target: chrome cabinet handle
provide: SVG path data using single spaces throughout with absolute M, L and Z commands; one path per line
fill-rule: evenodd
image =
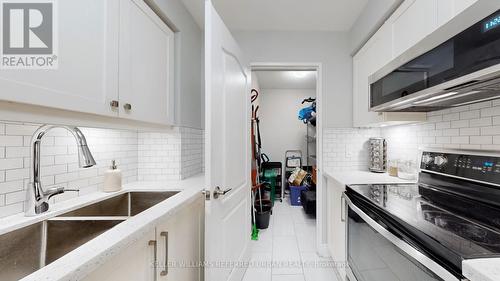
M 223 190 L 218 186 L 216 186 L 213 194 L 214 199 L 218 199 L 221 196 L 223 196 L 230 192 L 233 189 L 231 188 Z
M 113 108 L 117 108 L 119 105 L 119 101 L 115 100 L 111 100 L 113 101 L 110 101 L 110 106 Z
M 341 199 L 341 222 L 345 222 L 346 221 L 345 214 L 345 196 L 346 195 L 342 194 Z
M 150 240 L 148 243 L 149 246 L 153 246 L 154 251 L 153 258 L 153 280 L 156 281 L 157 279 L 157 242 L 154 240 Z
M 168 275 L 168 232 L 165 231 L 160 233 L 160 236 L 164 237 L 165 241 L 165 254 L 164 267 L 164 271 L 163 269 L 160 273 L 160 276 L 164 276 Z
M 125 105 L 123 106 L 126 111 L 127 109 L 127 111 L 132 109 L 132 105 L 128 103 L 125 103 L 127 104 L 123 104 Z

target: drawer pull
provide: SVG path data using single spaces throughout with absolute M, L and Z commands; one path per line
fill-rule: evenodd
M 160 272 L 161 277 L 162 276 L 164 276 L 168 275 L 168 232 L 165 231 L 160 233 L 160 236 L 164 237 L 165 241 L 165 253 L 164 268 L 165 269 Z

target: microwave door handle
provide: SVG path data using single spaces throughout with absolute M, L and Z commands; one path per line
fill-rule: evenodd
M 351 201 L 348 196 L 345 196 L 345 200 L 347 203 L 348 207 L 358 215 L 371 227 L 386 239 L 390 241 L 394 245 L 404 252 L 409 256 L 413 258 L 433 272 L 445 281 L 462 281 L 456 277 L 440 265 L 413 247 L 407 243 L 403 240 L 397 237 L 385 228 L 379 224 L 355 205 Z

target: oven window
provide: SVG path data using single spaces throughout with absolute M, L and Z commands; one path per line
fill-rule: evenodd
M 403 252 L 388 240 L 368 225 L 365 221 L 349 208 L 348 211 L 348 243 L 347 247 L 348 251 L 348 263 L 356 279 L 351 281 L 433 281 L 444 281 L 414 259 Z

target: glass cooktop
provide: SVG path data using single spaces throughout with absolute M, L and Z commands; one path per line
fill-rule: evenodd
M 347 194 L 351 200 L 357 198 L 358 204 L 368 206 L 368 209 L 375 207 L 384 214 L 391 218 L 402 231 L 408 233 L 408 237 L 415 243 L 420 244 L 427 248 L 431 254 L 441 255 L 456 267 L 461 268 L 461 260 L 466 259 L 500 255 L 500 213 L 498 209 L 493 207 L 479 204 L 474 202 L 474 214 L 469 213 L 471 202 L 464 198 L 460 198 L 451 194 L 447 194 L 424 185 L 413 184 L 409 185 L 403 184 L 395 185 L 351 185 L 347 187 Z

